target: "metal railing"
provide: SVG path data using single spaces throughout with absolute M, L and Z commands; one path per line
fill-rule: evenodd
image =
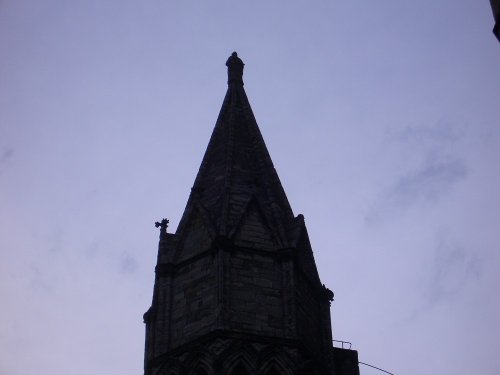
M 340 343 L 342 349 L 347 349 L 351 350 L 352 344 L 351 342 L 340 340 L 332 340 L 332 342 Z M 388 374 L 390 375 L 394 375 L 394 374 L 388 371 L 382 369 L 378 367 L 362 362 L 358 361 L 358 364 L 364 365 L 378 370 Z M 344 345 L 347 346 L 347 345 L 350 347 L 346 348 L 344 346 Z
M 348 349 L 350 350 L 352 346 L 352 343 L 347 341 L 339 340 L 332 340 L 332 342 L 334 342 L 341 343 L 342 347 L 342 349 Z M 344 348 L 344 343 L 347 347 L 347 343 L 349 346 L 348 348 Z

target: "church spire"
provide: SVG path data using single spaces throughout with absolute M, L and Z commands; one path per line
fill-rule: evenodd
M 203 216 L 203 220 L 211 237 L 235 238 L 243 222 L 245 215 L 259 215 L 260 224 L 266 228 L 267 241 L 277 248 L 284 248 L 290 246 L 288 233 L 295 221 L 294 216 L 258 126 L 243 86 L 243 72 L 244 64 L 234 51 L 226 63 L 228 70 L 228 89 L 217 121 L 198 173 L 193 186 L 192 192 L 177 231 L 181 237 L 193 216 Z M 240 236 L 241 241 L 253 240 L 245 237 Z

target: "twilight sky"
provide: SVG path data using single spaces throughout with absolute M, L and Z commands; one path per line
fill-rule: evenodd
M 335 292 L 332 313 L 334 339 L 351 341 L 361 360 L 400 375 L 443 374 L 499 375 L 500 365 L 500 45 L 491 32 L 493 19 L 488 0 L 272 1 L 0 0 L 0 325 L 0 375 L 133 375 L 142 374 L 144 335 L 142 316 L 151 303 L 158 235 L 153 222 L 167 216 L 175 232 L 227 89 L 225 60 L 234 49 L 245 62 L 245 89 L 295 214 L 304 213 L 322 282 Z M 361 375 L 382 374 L 367 367 L 361 367 Z

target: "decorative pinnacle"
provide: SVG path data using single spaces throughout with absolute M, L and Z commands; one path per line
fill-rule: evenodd
M 165 218 L 160 221 L 162 222 L 155 222 L 155 226 L 156 228 L 160 227 L 160 236 L 165 235 L 166 235 L 166 233 L 169 221 L 169 220 Z
M 227 59 L 226 65 L 228 68 L 228 84 L 230 85 L 234 83 L 243 85 L 243 78 L 242 80 L 244 64 L 242 60 L 238 56 L 236 52 L 233 52 L 231 56 Z

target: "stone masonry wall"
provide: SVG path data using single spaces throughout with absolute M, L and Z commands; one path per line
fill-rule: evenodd
M 228 328 L 238 331 L 243 331 L 278 337 L 284 337 L 284 325 L 282 293 L 281 269 L 273 254 L 269 253 L 240 250 L 236 250 L 231 255 L 229 273 L 229 321 Z
M 174 276 L 172 285 L 171 324 L 171 343 L 176 344 L 172 347 L 180 345 L 188 341 L 194 337 L 209 331 L 213 326 L 215 317 L 214 314 L 216 302 L 216 294 L 215 296 L 216 285 L 213 258 L 210 253 L 206 253 L 206 255 L 179 268 Z

